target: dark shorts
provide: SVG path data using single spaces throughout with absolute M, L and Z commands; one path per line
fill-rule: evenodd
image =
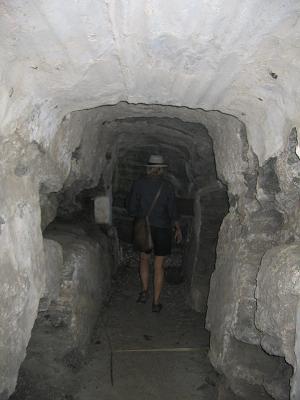
M 170 254 L 171 254 L 172 234 L 172 229 L 170 228 L 163 228 L 152 226 L 151 227 L 151 231 L 153 243 L 153 250 L 155 255 L 158 256 L 166 256 Z

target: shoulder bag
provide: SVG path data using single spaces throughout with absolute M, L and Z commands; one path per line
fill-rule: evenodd
M 149 221 L 149 217 L 160 195 L 163 185 L 161 185 L 154 199 L 146 216 L 136 218 L 134 222 L 133 233 L 133 244 L 135 249 L 141 252 L 146 252 L 146 253 L 151 251 L 153 247 L 153 243 L 151 234 L 151 230 Z

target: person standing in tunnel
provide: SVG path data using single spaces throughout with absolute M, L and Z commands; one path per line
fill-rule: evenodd
M 154 291 L 152 307 L 152 312 L 160 312 L 162 308 L 160 301 L 160 297 L 163 286 L 164 278 L 164 265 L 165 257 L 171 253 L 172 233 L 174 228 L 176 242 L 179 243 L 182 239 L 182 234 L 178 219 L 175 200 L 175 192 L 173 186 L 163 178 L 163 172 L 167 166 L 164 162 L 163 157 L 159 155 L 151 155 L 147 165 L 147 174 L 135 182 L 132 187 L 128 200 L 128 212 L 130 216 L 137 217 L 142 217 L 146 215 L 151 207 L 153 200 L 157 197 L 155 204 L 149 216 L 153 245 L 154 257 Z M 137 299 L 137 303 L 146 303 L 149 297 L 149 263 L 151 252 L 147 253 L 142 252 L 140 255 L 140 261 L 139 270 L 142 289 Z

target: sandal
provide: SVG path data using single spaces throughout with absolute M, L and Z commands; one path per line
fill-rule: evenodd
M 141 303 L 145 304 L 147 301 L 149 297 L 148 291 L 144 291 L 140 292 L 138 297 L 136 301 L 137 303 Z
M 158 303 L 160 304 L 154 304 L 153 302 L 152 307 L 152 312 L 154 312 L 159 313 L 161 310 L 163 306 L 161 305 L 163 304 Z

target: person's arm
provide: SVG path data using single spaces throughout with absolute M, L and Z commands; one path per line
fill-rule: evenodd
M 175 192 L 172 186 L 170 190 L 170 195 L 168 205 L 169 216 L 175 229 L 175 239 L 176 243 L 180 243 L 182 240 L 182 232 L 180 227 L 178 214 L 176 205 L 176 201 Z
M 174 224 L 175 230 L 175 239 L 176 243 L 180 243 L 182 240 L 182 232 L 180 227 L 179 222 L 175 222 Z

